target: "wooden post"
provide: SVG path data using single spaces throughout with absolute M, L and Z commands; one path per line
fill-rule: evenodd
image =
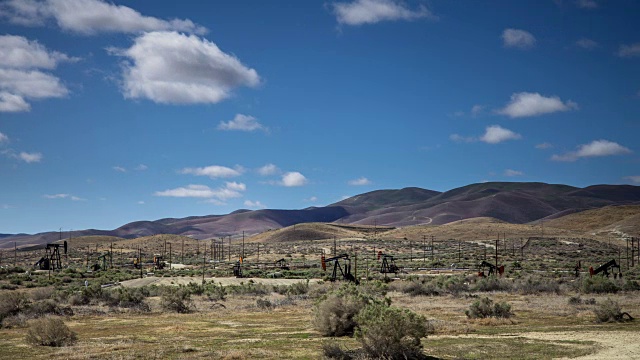
M 356 280 L 358 279 L 357 274 L 357 253 L 355 253 L 354 256 L 354 276 Z
M 110 248 L 110 268 L 113 268 L 113 244 L 111 241 Z
M 426 235 L 423 235 L 423 267 L 426 267 Z
M 258 244 L 257 247 L 257 262 L 259 263 L 260 248 L 260 244 Z
M 244 260 L 245 256 L 245 248 L 244 244 L 245 240 L 245 233 L 243 230 L 242 235 L 242 257 Z
M 461 242 L 459 239 L 458 244 L 459 244 L 458 259 L 458 266 L 460 266 L 461 258 Z
M 229 247 L 228 252 L 228 261 L 231 262 L 231 237 L 229 234 L 229 244 L 228 249 Z
M 336 238 L 334 235 L 334 248 L 333 255 L 334 257 L 337 256 L 337 247 Z
M 184 238 L 182 238 L 181 256 L 181 263 L 184 264 Z
M 17 242 L 14 242 L 14 268 L 17 267 Z
M 138 263 L 140 267 L 140 278 L 143 278 L 143 270 L 142 253 L 140 246 L 138 249 Z
M 170 242 L 169 244 L 169 257 L 170 271 L 172 268 L 172 249 L 171 251 L 172 247 Z
M 410 241 L 410 263 L 412 263 L 412 241 Z
M 205 269 L 206 267 L 205 256 L 203 256 L 203 261 L 202 278 L 202 285 L 206 284 L 205 283 Z

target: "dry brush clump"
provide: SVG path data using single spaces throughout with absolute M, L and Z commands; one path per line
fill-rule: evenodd
M 497 303 L 494 304 L 492 300 L 486 297 L 474 302 L 465 313 L 467 317 L 472 319 L 493 317 L 498 318 L 510 318 L 513 314 L 511 311 L 511 305 L 505 302 Z
M 620 306 L 618 302 L 609 298 L 601 303 L 595 308 L 593 310 L 596 317 L 596 322 L 615 322 L 630 321 L 634 319 L 627 313 L 622 311 Z
M 27 343 L 37 346 L 46 346 L 59 347 L 72 345 L 77 341 L 77 337 L 76 333 L 69 329 L 62 320 L 56 317 L 43 317 L 45 318 L 36 319 L 29 322 L 29 328 L 27 332 L 26 339 Z

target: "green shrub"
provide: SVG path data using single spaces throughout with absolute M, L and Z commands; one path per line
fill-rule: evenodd
M 329 341 L 322 344 L 322 352 L 324 359 L 339 360 L 348 360 L 353 359 L 349 352 L 343 349 L 334 341 Z
M 524 295 L 544 293 L 551 293 L 560 294 L 561 290 L 560 285 L 555 279 L 549 278 L 544 278 L 537 276 L 529 276 L 523 279 L 519 279 L 514 285 L 515 290 Z
M 582 289 L 581 289 L 583 293 L 596 293 L 600 294 L 605 293 L 615 293 L 619 291 L 619 287 L 615 283 L 606 277 L 598 276 L 593 277 L 589 277 L 584 279 L 582 285 Z
M 77 335 L 67 327 L 61 319 L 53 317 L 47 317 L 30 321 L 26 337 L 26 341 L 30 344 L 34 345 L 58 347 L 66 346 L 74 344 L 77 340 Z
M 470 305 L 469 309 L 465 311 L 466 316 L 470 318 L 485 318 L 489 317 L 504 318 L 508 318 L 512 316 L 511 308 L 510 304 L 505 302 L 493 304 L 493 301 L 487 297 L 486 297 L 476 301 L 471 305 Z
M 384 303 L 379 302 L 368 305 L 360 311 L 355 320 L 358 325 L 355 335 L 360 340 L 364 351 L 369 357 L 379 359 L 418 359 L 423 357 L 422 351 L 421 338 L 426 336 L 428 331 L 427 323 L 424 317 L 406 309 L 391 307 Z
M 512 289 L 512 284 L 506 280 L 493 277 L 486 277 L 488 278 L 483 278 L 476 282 L 473 290 L 483 292 L 502 291 L 508 291 Z
M 29 301 L 27 297 L 24 293 L 18 292 L 5 292 L 0 294 L 0 324 L 3 320 L 3 319 L 9 316 L 16 315 L 21 312 L 25 310 L 29 305 Z
M 624 291 L 636 291 L 640 290 L 640 283 L 639 285 L 638 281 L 632 280 L 627 280 L 624 285 L 623 288 Z
M 267 299 L 260 298 L 256 300 L 256 305 L 259 309 L 266 310 L 271 310 L 274 306 L 274 304 L 270 301 Z
M 354 284 L 344 284 L 334 292 L 328 294 L 316 307 L 315 316 L 313 322 L 314 327 L 324 336 L 343 336 L 353 334 L 355 328 L 357 324 L 354 318 L 363 307 L 372 302 L 378 301 L 371 296 L 363 293 Z
M 170 287 L 164 288 L 161 298 L 161 305 L 163 309 L 180 313 L 189 313 L 192 305 L 191 297 L 191 293 L 183 287 L 176 288 Z

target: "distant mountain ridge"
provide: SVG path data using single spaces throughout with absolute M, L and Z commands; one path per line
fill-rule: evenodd
M 469 185 L 443 192 L 411 187 L 394 190 L 377 190 L 357 195 L 324 207 L 314 207 L 298 210 L 238 210 L 226 215 L 193 216 L 184 218 L 168 218 L 151 221 L 134 221 L 113 230 L 91 230 L 74 231 L 74 236 L 98 235 L 131 238 L 161 234 L 171 234 L 187 236 L 199 239 L 217 238 L 223 236 L 236 236 L 242 233 L 251 234 L 301 223 L 319 222 L 347 224 L 391 226 L 399 227 L 422 224 L 438 225 L 460 220 L 479 217 L 490 217 L 511 223 L 522 224 L 607 206 L 640 204 L 640 187 L 628 185 L 597 185 L 581 188 L 558 184 L 506 182 L 488 182 Z M 58 240 L 60 235 L 56 231 L 32 235 L 0 235 L 0 248 L 13 246 L 14 241 L 20 246 L 30 246 Z

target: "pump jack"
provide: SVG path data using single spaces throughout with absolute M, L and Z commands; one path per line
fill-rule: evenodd
M 504 272 L 504 267 L 503 265 L 496 268 L 496 266 L 486 261 L 482 261 L 482 262 L 479 267 L 480 269 L 478 273 L 478 276 L 482 277 L 491 276 L 495 274 L 498 275 L 502 276 Z M 484 270 L 485 266 L 489 268 L 489 272 L 488 275 L 485 275 Z
M 33 267 L 39 267 L 40 270 L 61 270 L 61 260 L 59 248 L 63 247 L 65 256 L 67 254 L 68 246 L 66 241 L 62 244 L 58 244 L 50 243 L 46 244 L 45 252 L 45 256 L 35 263 Z
M 355 284 L 359 284 L 359 282 L 351 273 L 351 269 L 350 258 L 346 253 L 341 255 L 337 256 L 326 259 L 323 255 L 321 259 L 323 269 L 325 272 L 327 267 L 326 264 L 333 261 L 334 265 L 330 281 L 334 282 L 334 281 L 338 280 L 338 270 L 342 276 L 342 280 L 351 281 L 355 283 Z M 344 267 L 339 263 L 342 258 L 345 262 Z
M 384 254 L 382 252 L 378 252 L 378 259 L 379 261 L 382 257 L 382 261 L 380 269 L 380 273 L 386 274 L 389 273 L 393 273 L 397 274 L 400 271 L 398 267 L 395 263 L 394 257 L 390 255 Z
M 236 278 L 241 278 L 243 277 L 242 270 L 242 264 L 243 260 L 241 256 L 238 261 L 234 264 L 233 269 L 234 276 L 236 276 Z
M 106 270 L 108 269 L 108 262 L 112 261 L 111 254 L 110 252 L 106 252 L 97 258 L 98 262 L 92 265 L 91 268 L 93 271 Z
M 606 263 L 601 265 L 594 270 L 593 267 L 589 267 L 589 272 L 591 277 L 600 273 L 604 276 L 609 277 L 610 275 L 609 270 L 613 270 L 611 269 L 616 268 L 618 269 L 618 274 L 614 273 L 614 279 L 620 277 L 618 278 L 622 278 L 622 275 L 620 266 L 616 263 L 615 259 L 612 259 Z
M 287 266 L 285 262 L 286 260 L 283 258 L 274 262 L 274 265 L 282 270 L 290 270 L 289 266 Z

